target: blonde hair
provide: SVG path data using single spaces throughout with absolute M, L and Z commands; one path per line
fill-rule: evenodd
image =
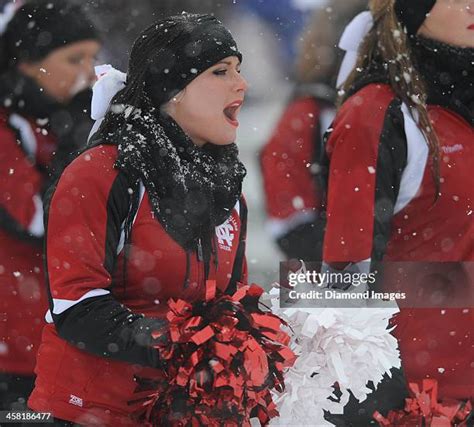
M 439 140 L 429 117 L 426 103 L 427 99 L 426 86 L 422 77 L 415 67 L 413 62 L 411 49 L 408 37 L 397 18 L 394 6 L 396 0 L 369 0 L 369 5 L 374 21 L 374 25 L 363 41 L 359 49 L 357 63 L 342 88 L 338 102 L 339 107 L 347 99 L 354 84 L 367 69 L 374 60 L 381 60 L 387 71 L 390 86 L 395 93 L 411 110 L 414 118 L 426 139 L 430 155 L 433 159 L 432 166 L 432 171 L 436 186 L 435 200 L 439 197 L 440 179 Z
M 356 14 L 366 8 L 367 0 L 330 0 L 324 8 L 317 9 L 311 16 L 308 23 L 300 34 L 297 46 L 297 55 L 295 67 L 296 77 L 299 82 L 304 83 L 312 83 L 320 81 L 331 83 L 337 73 L 340 61 L 340 56 L 338 53 L 337 47 L 341 34 L 345 27 Z

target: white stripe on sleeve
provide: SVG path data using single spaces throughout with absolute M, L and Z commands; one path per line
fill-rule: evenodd
M 85 294 L 77 300 L 55 299 L 53 297 L 53 314 L 60 314 L 75 305 L 86 299 L 105 295 L 110 294 L 110 291 L 103 289 L 93 289 Z

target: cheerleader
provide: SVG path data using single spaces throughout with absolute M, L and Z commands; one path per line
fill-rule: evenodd
M 366 0 L 333 0 L 326 5 L 314 11 L 306 27 L 301 33 L 297 59 L 295 65 L 296 85 L 291 98 L 278 121 L 269 139 L 262 150 L 260 159 L 268 219 L 267 227 L 272 237 L 286 257 L 311 261 L 321 260 L 324 219 L 320 216 L 322 212 L 322 191 L 320 179 L 321 166 L 320 162 L 323 146 L 323 136 L 335 116 L 336 87 L 335 89 L 337 72 L 341 61 L 341 56 L 336 46 L 343 30 L 353 16 L 362 10 L 366 5 Z
M 330 268 L 340 270 L 359 263 L 359 270 L 372 269 L 379 261 L 474 262 L 474 223 L 472 215 L 474 192 L 472 181 L 474 126 L 474 5 L 472 1 L 425 0 L 416 2 L 400 0 L 370 0 L 370 10 L 357 17 L 344 37 L 348 52 L 340 77 L 342 82 L 341 104 L 324 148 L 328 163 L 327 214 L 323 259 Z M 449 293 L 460 303 L 459 308 L 402 308 L 395 331 L 399 341 L 402 363 L 408 382 L 420 383 L 427 378 L 438 380 L 440 399 L 466 400 L 474 396 L 473 367 L 473 284 L 466 285 L 449 280 Z M 410 296 L 417 292 L 418 281 L 412 280 L 407 291 Z
M 47 305 L 47 298 L 42 261 L 43 225 L 43 196 L 55 173 L 59 172 L 69 160 L 70 152 L 75 149 L 76 136 L 93 123 L 83 111 L 85 102 L 90 104 L 90 88 L 94 78 L 93 63 L 100 46 L 97 32 L 80 8 L 61 1 L 48 1 L 34 0 L 20 7 L 19 2 L 8 4 L 0 18 L 0 145 L 0 347 L 0 409 L 9 409 L 19 398 L 24 404 L 33 387 L 33 372 Z
M 51 412 L 56 418 L 85 425 L 129 426 L 141 425 L 140 413 L 147 395 L 155 391 L 154 383 L 162 377 L 160 353 L 153 346 L 152 334 L 165 326 L 166 300 L 182 298 L 190 302 L 204 300 L 206 279 L 214 279 L 221 290 L 232 290 L 246 275 L 245 250 L 246 206 L 241 192 L 245 169 L 239 159 L 235 141 L 239 114 L 248 84 L 240 74 L 242 56 L 228 30 L 214 16 L 183 13 L 154 23 L 139 35 L 132 48 L 126 77 L 115 70 L 107 70 L 96 85 L 121 88 L 111 101 L 102 123 L 90 141 L 90 146 L 67 167 L 50 193 L 46 216 L 46 268 L 50 307 L 36 366 L 37 380 L 28 404 L 34 411 Z

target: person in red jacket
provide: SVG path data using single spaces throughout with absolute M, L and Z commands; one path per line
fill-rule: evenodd
M 366 27 L 365 36 L 359 48 L 356 62 L 348 74 L 342 89 L 342 102 L 327 138 L 328 185 L 326 203 L 327 223 L 324 241 L 323 260 L 331 270 L 354 269 L 353 264 L 359 264 L 360 269 L 374 269 L 380 261 L 433 262 L 458 262 L 465 279 L 469 273 L 468 268 L 460 263 L 474 261 L 474 224 L 472 213 L 474 194 L 472 171 L 474 164 L 474 25 L 473 2 L 469 0 L 454 2 L 439 0 L 408 1 L 370 0 L 370 11 L 359 17 L 360 28 Z M 460 305 L 434 308 L 402 308 L 394 334 L 398 336 L 403 368 L 408 381 L 421 385 L 423 378 L 438 380 L 439 398 L 465 401 L 474 397 L 474 338 L 472 332 L 474 316 L 474 284 L 472 279 L 468 285 L 455 278 L 447 276 L 446 289 Z M 408 292 L 414 294 L 420 291 L 420 283 L 408 277 Z M 431 279 L 427 285 L 434 287 L 436 283 Z
M 310 261 L 321 261 L 325 226 L 323 169 L 322 156 L 324 149 L 324 134 L 334 118 L 336 111 L 336 77 L 342 58 L 336 46 L 345 27 L 353 17 L 368 6 L 366 0 L 332 0 L 314 12 L 308 25 L 302 32 L 299 53 L 296 63 L 297 84 L 291 99 L 279 120 L 270 138 L 261 152 L 261 166 L 268 219 L 268 229 L 286 258 Z M 368 425 L 372 420 L 372 413 L 377 409 L 384 413 L 391 409 L 402 407 L 406 396 L 406 385 L 402 371 L 393 368 L 390 378 L 386 376 L 376 389 L 372 383 L 367 384 L 372 391 L 364 402 L 358 402 L 352 395 L 342 414 L 326 414 L 326 419 L 337 425 Z
M 100 46 L 96 31 L 80 9 L 58 1 L 32 1 L 19 8 L 12 4 L 8 5 L 2 17 L 0 81 L 0 319 L 0 409 L 7 409 L 19 399 L 24 403 L 33 388 L 35 359 L 47 308 L 47 298 L 43 275 L 42 247 L 43 235 L 43 195 L 54 174 L 58 172 L 67 161 L 68 153 L 73 149 L 76 133 L 81 131 L 79 127 L 90 122 L 79 107 L 87 93 L 82 91 L 91 85 L 94 76 L 92 64 Z
M 153 333 L 164 328 L 168 300 L 181 298 L 191 302 L 204 299 L 206 279 L 214 279 L 221 290 L 235 290 L 238 282 L 246 280 L 245 244 L 246 206 L 241 192 L 245 169 L 239 158 L 235 141 L 239 113 L 248 84 L 240 74 L 241 55 L 229 31 L 214 16 L 183 13 L 156 22 L 141 33 L 132 47 L 127 75 L 122 77 L 122 88 L 113 98 L 98 131 L 91 137 L 90 146 L 67 167 L 50 193 L 46 216 L 46 270 L 50 299 L 49 324 L 45 326 L 36 366 L 37 381 L 27 404 L 35 411 L 49 411 L 58 419 L 85 425 L 128 426 L 142 425 L 143 404 L 155 390 L 157 380 L 162 378 L 160 353 L 153 346 Z M 110 70 L 99 79 L 113 78 Z
M 366 0 L 331 0 L 328 4 L 315 10 L 308 23 L 301 33 L 298 54 L 295 65 L 296 85 L 291 98 L 278 121 L 269 139 L 262 150 L 260 159 L 268 219 L 267 227 L 272 237 L 286 257 L 310 261 L 321 260 L 324 221 L 320 219 L 322 199 L 320 177 L 320 159 L 323 148 L 323 135 L 334 118 L 336 97 L 335 80 L 341 57 L 336 47 L 342 31 L 352 17 L 366 6 Z

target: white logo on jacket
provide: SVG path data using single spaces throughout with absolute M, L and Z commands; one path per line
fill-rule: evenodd
M 216 228 L 216 235 L 218 239 L 218 244 L 220 249 L 227 251 L 231 251 L 234 238 L 235 234 L 238 230 L 238 226 L 235 218 L 232 216 L 222 224 Z
M 69 403 L 74 405 L 76 406 L 83 407 L 83 399 L 74 395 L 71 394 L 70 397 Z
M 462 151 L 464 147 L 463 146 L 462 144 L 454 144 L 456 145 L 448 146 L 442 146 L 441 148 L 443 152 L 447 154 L 456 152 L 461 151 Z

